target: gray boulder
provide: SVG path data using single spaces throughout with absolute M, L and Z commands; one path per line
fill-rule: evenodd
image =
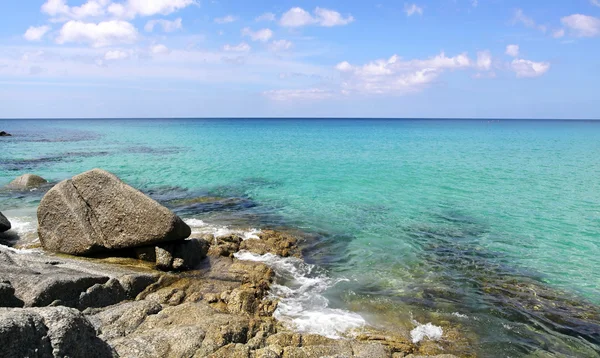
M 7 357 L 69 357 L 73 358 L 82 357 L 116 357 L 116 354 L 109 345 L 97 337 L 95 329 L 87 319 L 77 310 L 64 307 L 49 307 L 47 308 L 12 309 L 6 308 L 0 308 L 0 345 L 2 349 L 1 355 Z
M 44 196 L 38 208 L 38 231 L 41 243 L 46 250 L 76 255 L 84 255 L 106 251 L 123 249 L 186 239 L 191 233 L 191 229 L 176 215 L 139 191 L 124 183 L 113 174 L 99 169 L 94 169 L 59 183 Z
M 11 228 L 11 224 L 9 220 L 0 212 L 0 232 L 4 232 L 10 230 Z
M 47 180 L 39 176 L 32 174 L 26 174 L 17 178 L 8 184 L 8 188 L 12 189 L 21 190 L 26 190 L 36 188 L 47 183 Z
M 174 270 L 179 271 L 191 270 L 197 267 L 206 256 L 210 245 L 205 239 L 190 239 L 162 245 L 141 247 L 134 249 L 134 254 L 137 259 L 151 262 L 155 262 L 156 266 L 159 270 L 168 271 Z

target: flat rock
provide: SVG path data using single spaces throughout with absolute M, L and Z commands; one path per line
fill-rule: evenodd
M 8 184 L 8 188 L 12 189 L 21 190 L 26 190 L 30 189 L 37 188 L 47 183 L 47 180 L 39 176 L 32 174 L 25 174 L 13 180 L 13 181 Z
M 61 182 L 51 189 L 43 198 L 38 209 L 39 236 L 43 246 L 46 250 L 76 255 L 82 255 L 157 244 L 186 239 L 191 233 L 191 229 L 180 218 L 158 203 L 132 187 L 124 183 L 113 174 L 99 169 L 95 169 Z
M 87 319 L 77 310 L 64 307 L 49 307 L 47 308 L 0 308 L 0 345 L 2 349 L 2 356 L 9 357 L 95 357 L 100 358 L 117 356 L 110 346 L 97 337 L 95 329 Z
M 10 230 L 11 228 L 11 224 L 9 220 L 0 212 L 0 232 L 4 232 Z

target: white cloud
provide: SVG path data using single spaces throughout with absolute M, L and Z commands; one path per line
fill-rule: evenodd
M 23 36 L 26 40 L 31 41 L 40 41 L 43 37 L 51 28 L 48 26 L 44 26 L 34 27 L 32 26 L 27 30 Z
M 492 57 L 490 51 L 485 50 L 487 51 L 482 51 L 477 53 L 477 61 L 476 65 L 478 69 L 482 70 L 487 71 L 491 69 L 492 61 Z
M 117 20 L 95 23 L 88 23 L 72 20 L 63 25 L 56 42 L 60 44 L 68 43 L 72 42 L 77 43 L 87 43 L 94 47 L 103 47 L 123 43 L 129 44 L 137 41 L 138 33 L 134 26 L 128 22 Z
M 231 15 L 227 15 L 227 16 L 219 18 L 215 18 L 214 21 L 215 23 L 220 24 L 224 24 L 231 23 L 237 21 L 237 17 L 235 17 Z
M 242 36 L 246 36 L 250 37 L 253 41 L 257 41 L 266 42 L 272 38 L 273 34 L 272 30 L 271 30 L 267 28 L 255 31 L 254 33 L 250 28 L 246 27 L 241 32 Z
M 511 44 L 506 47 L 506 49 L 505 53 L 510 56 L 513 57 L 517 57 L 519 54 L 520 49 L 518 45 Z
M 544 25 L 540 25 L 535 22 L 532 18 L 525 15 L 522 9 L 517 9 L 513 17 L 513 22 L 514 24 L 519 23 L 529 28 L 534 28 L 540 31 L 545 33 L 547 31 L 547 27 Z
M 578 37 L 594 37 L 600 35 L 600 19 L 590 16 L 578 14 L 574 14 L 560 19 L 564 26 L 568 27 L 573 34 Z
M 111 50 L 107 52 L 106 52 L 104 56 L 104 60 L 109 61 L 121 60 L 125 59 L 129 57 L 129 53 L 124 51 L 118 50 Z
M 406 61 L 395 55 L 387 59 L 376 60 L 360 66 L 355 66 L 345 61 L 338 64 L 336 68 L 342 74 L 342 89 L 348 93 L 353 92 L 373 94 L 404 94 L 421 90 L 427 85 L 433 82 L 446 70 L 453 70 L 475 68 L 480 68 L 488 69 L 491 65 L 491 56 L 488 51 L 480 52 L 477 63 L 473 63 L 466 53 L 460 54 L 453 57 L 448 57 L 443 53 L 425 60 L 418 59 Z
M 511 68 L 516 74 L 518 78 L 530 78 L 542 76 L 544 74 L 550 69 L 551 65 L 547 62 L 534 62 L 529 60 L 521 59 L 514 59 L 511 64 Z
M 268 22 L 277 20 L 276 19 L 276 17 L 274 13 L 268 12 L 259 16 L 254 20 L 258 22 L 262 21 L 266 21 Z
M 161 44 L 155 44 L 157 45 L 152 45 L 150 48 L 151 53 L 157 55 L 169 53 L 170 51 L 165 45 Z
M 223 48 L 224 51 L 231 52 L 247 52 L 251 50 L 251 46 L 244 42 L 234 46 L 232 45 L 226 44 Z
M 171 21 L 162 19 L 152 20 L 148 21 L 144 28 L 146 32 L 152 32 L 157 25 L 161 27 L 164 32 L 173 32 L 182 29 L 182 20 L 183 19 L 179 18 Z
M 291 41 L 285 40 L 277 40 L 272 42 L 269 46 L 269 50 L 276 52 L 285 51 L 290 49 L 293 47 L 293 43 Z
M 312 88 L 314 89 L 295 89 L 273 90 L 263 92 L 263 95 L 273 100 L 278 101 L 301 100 L 321 100 L 333 97 L 333 93 L 330 91 L 322 89 Z
M 561 38 L 565 36 L 565 30 L 563 29 L 558 29 L 560 30 L 555 30 L 553 33 L 553 37 L 559 39 L 557 38 Z
M 600 0 L 590 0 L 590 3 L 595 6 L 600 7 Z
M 109 14 L 118 18 L 133 18 L 139 16 L 168 15 L 195 3 L 195 0 L 127 0 L 121 3 L 112 2 L 109 0 L 89 0 L 80 6 L 69 6 L 66 0 L 47 0 L 41 7 L 41 11 L 55 18 L 54 21 L 66 21 L 70 19 L 82 20 L 95 17 L 105 16 Z
M 423 15 L 423 9 L 415 4 L 414 3 L 412 4 L 405 4 L 404 11 L 406 14 L 409 17 L 415 14 Z
M 354 21 L 354 18 L 350 15 L 344 17 L 337 11 L 317 7 L 314 11 L 314 15 L 299 7 L 294 7 L 283 14 L 280 20 L 280 25 L 286 27 L 301 27 L 311 25 L 316 25 L 326 27 L 341 26 L 346 25 Z

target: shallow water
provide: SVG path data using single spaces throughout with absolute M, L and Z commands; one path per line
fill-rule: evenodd
M 600 191 L 600 122 L 387 120 L 254 120 L 106 120 L 0 121 L 0 128 L 15 135 L 0 139 L 0 186 L 27 171 L 58 181 L 94 167 L 105 168 L 159 200 L 187 219 L 202 220 L 204 229 L 283 227 L 300 230 L 309 238 L 304 242 L 307 261 L 317 271 L 297 276 L 281 271 L 281 279 L 296 297 L 318 292 L 319 300 L 289 302 L 288 320 L 302 329 L 323 328 L 323 318 L 332 313 L 346 314 L 349 321 L 399 327 L 408 331 L 431 322 L 442 327 L 459 327 L 480 354 L 497 357 L 554 354 L 597 357 L 600 334 Z M 44 190 L 26 193 L 0 191 L 0 209 L 26 232 L 35 221 L 35 207 Z

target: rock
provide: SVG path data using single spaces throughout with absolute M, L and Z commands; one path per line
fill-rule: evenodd
M 17 309 L 0 308 L 0 345 L 2 349 L 2 356 L 9 357 L 96 357 L 100 358 L 107 357 L 117 357 L 110 346 L 97 337 L 95 330 L 89 321 L 77 310 L 64 307 L 52 307 L 50 308 L 41 308 Z
M 99 252 L 151 245 L 186 239 L 191 233 L 191 229 L 176 215 L 139 191 L 124 183 L 111 173 L 98 169 L 94 169 L 59 183 L 44 196 L 38 208 L 39 237 L 44 248 L 50 251 L 59 252 L 75 255 L 85 255 Z
M 297 243 L 297 239 L 287 234 L 271 230 L 264 230 L 256 235 L 261 239 L 249 239 L 242 242 L 239 247 L 240 250 L 245 250 L 257 254 L 262 255 L 269 253 L 283 257 L 287 257 L 292 256 L 301 257 L 300 252 L 296 245 Z
M 4 131 L 0 131 L 0 137 L 12 136 L 12 135 Z
M 178 271 L 191 270 L 197 267 L 206 256 L 210 245 L 205 239 L 189 239 L 156 246 L 147 246 L 134 249 L 134 256 L 138 259 L 151 262 L 155 262 L 157 269 L 165 271 Z
M 127 299 L 127 293 L 118 280 L 113 278 L 102 284 L 95 284 L 80 294 L 78 308 L 83 310 L 83 309 L 91 307 L 104 307 L 116 304 Z
M 11 229 L 11 224 L 9 220 L 0 212 L 0 233 L 3 232 L 7 231 Z
M 21 190 L 26 190 L 30 189 L 37 188 L 48 182 L 45 179 L 39 176 L 32 174 L 24 174 L 14 180 L 8 184 L 8 188 L 12 189 Z
M 231 235 L 217 238 L 207 238 L 212 244 L 209 249 L 208 255 L 213 256 L 233 257 L 233 254 L 239 250 L 243 239 L 237 235 Z
M 89 316 L 89 320 L 97 329 L 100 333 L 100 337 L 105 340 L 111 340 L 128 335 L 135 331 L 148 317 L 157 314 L 162 310 L 162 306 L 155 302 L 143 300 L 144 301 L 134 301 L 112 306 Z
M 15 294 L 15 290 L 9 281 L 0 281 L 0 307 L 23 307 L 24 302 L 15 297 L 14 292 Z

